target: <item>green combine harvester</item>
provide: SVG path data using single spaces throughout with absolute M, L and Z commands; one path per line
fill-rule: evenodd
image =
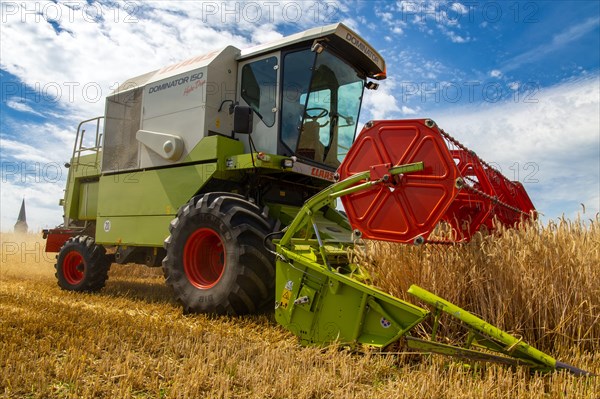
M 127 80 L 106 98 L 105 115 L 79 124 L 63 199 L 64 221 L 59 227 L 44 231 L 47 252 L 57 252 L 56 274 L 60 288 L 73 291 L 97 291 L 104 287 L 111 263 L 140 263 L 164 269 L 165 280 L 186 312 L 240 315 L 274 309 L 277 321 L 298 336 L 303 344 L 338 344 L 384 348 L 402 339 L 409 348 L 477 360 L 521 364 L 540 371 L 564 369 L 582 376 L 588 373 L 562 363 L 415 285 L 408 291 L 434 308 L 432 341 L 411 337 L 411 330 L 431 314 L 426 310 L 393 297 L 370 286 L 364 271 L 349 260 L 349 253 L 357 239 L 373 239 L 420 245 L 436 243 L 428 238 L 440 221 L 452 227 L 454 242 L 467 241 L 482 225 L 491 228 L 494 218 L 509 226 L 536 213 L 522 185 L 510 181 L 428 119 L 370 121 L 357 136 L 357 126 L 364 90 L 376 90 L 386 75 L 385 61 L 375 49 L 342 23 L 298 33 L 275 42 L 244 50 L 230 46 Z M 435 341 L 439 313 L 446 312 L 462 322 L 471 331 L 464 346 L 451 346 Z M 336 208 L 340 197 L 347 215 Z

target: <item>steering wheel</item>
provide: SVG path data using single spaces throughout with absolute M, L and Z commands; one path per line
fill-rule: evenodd
M 313 119 L 318 119 L 326 116 L 330 113 L 327 109 L 319 107 L 312 107 L 314 108 L 309 108 L 305 110 L 305 113 L 306 117 Z M 311 115 L 310 112 L 313 111 L 321 111 L 315 115 Z
M 315 121 L 328 115 L 329 111 L 325 108 L 319 107 L 314 107 L 312 108 L 307 108 L 305 111 L 305 118 L 307 118 L 311 119 Z M 319 124 L 320 128 L 326 126 L 329 122 L 329 120 L 328 120 L 323 124 Z M 310 115 L 312 114 L 310 113 L 314 111 L 318 111 L 319 112 L 314 115 Z

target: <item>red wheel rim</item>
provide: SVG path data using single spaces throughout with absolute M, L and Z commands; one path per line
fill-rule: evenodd
M 83 258 L 81 254 L 75 251 L 71 251 L 65 255 L 62 269 L 64 278 L 69 284 L 73 285 L 77 285 L 83 280 L 85 268 L 85 263 Z
M 183 256 L 184 270 L 191 284 L 200 289 L 208 289 L 216 285 L 222 277 L 225 265 L 225 253 L 223 244 L 218 234 L 211 229 L 207 228 L 200 228 L 191 234 L 184 247 Z

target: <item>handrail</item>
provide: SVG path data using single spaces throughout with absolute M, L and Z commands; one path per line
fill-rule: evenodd
M 94 166 L 97 166 L 99 163 L 99 153 L 102 147 L 102 135 L 100 132 L 100 122 L 105 116 L 99 116 L 94 118 L 93 118 L 80 122 L 78 126 L 71 159 L 76 171 L 80 163 L 80 157 L 83 152 L 90 151 L 95 153 L 95 157 Z M 84 147 L 83 144 L 84 137 L 86 130 L 81 128 L 84 124 L 95 121 L 96 121 L 96 127 L 95 138 L 93 147 Z

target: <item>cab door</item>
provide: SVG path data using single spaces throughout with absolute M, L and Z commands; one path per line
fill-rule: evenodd
M 242 105 L 248 105 L 253 111 L 254 115 L 252 139 L 257 151 L 275 154 L 277 153 L 277 134 L 279 126 L 278 116 L 279 92 L 279 65 L 280 53 L 276 52 L 241 62 L 238 69 L 238 102 Z M 251 151 L 247 135 L 241 135 L 237 138 L 244 142 L 246 153 Z

